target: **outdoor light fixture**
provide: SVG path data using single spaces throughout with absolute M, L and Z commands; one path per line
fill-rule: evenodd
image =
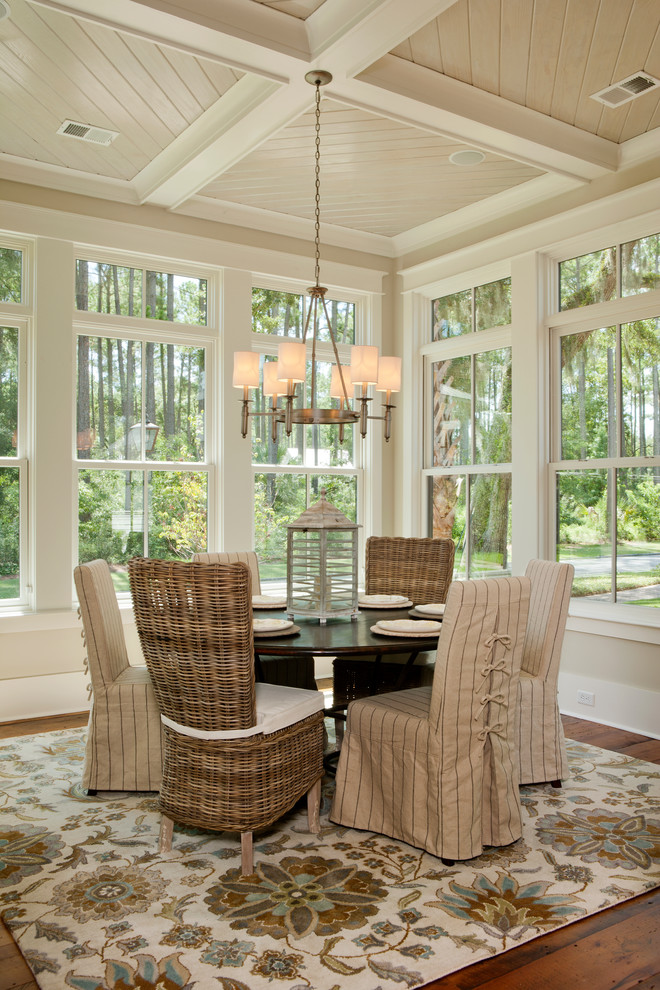
M 290 436 L 294 424 L 338 426 L 340 443 L 344 438 L 344 426 L 358 423 L 362 437 L 366 436 L 368 419 L 384 421 L 384 439 L 390 439 L 392 412 L 391 394 L 401 390 L 401 359 L 396 357 L 380 357 L 376 346 L 351 346 L 351 366 L 341 365 L 336 342 L 325 298 L 327 288 L 320 285 L 320 88 L 333 80 L 329 72 L 318 70 L 306 73 L 305 80 L 316 87 L 315 131 L 315 285 L 307 290 L 311 300 L 306 316 L 302 341 L 287 340 L 279 344 L 277 362 L 265 362 L 264 368 L 263 395 L 272 400 L 263 413 L 250 410 L 250 390 L 259 387 L 259 354 L 247 351 L 236 352 L 234 356 L 233 385 L 243 390 L 241 428 L 242 436 L 247 437 L 250 415 L 272 416 L 272 438 L 276 441 L 278 424 L 283 422 L 286 435 Z M 339 401 L 335 408 L 319 408 L 317 404 L 317 342 L 322 314 L 328 330 L 336 364 L 332 366 L 331 398 Z M 306 343 L 311 326 L 311 361 L 310 406 L 294 408 L 298 384 L 302 384 L 302 394 L 305 395 L 307 356 Z M 385 393 L 382 416 L 368 416 L 369 386 Z M 357 390 L 355 408 L 351 402 L 353 389 Z M 283 406 L 277 403 L 281 395 Z

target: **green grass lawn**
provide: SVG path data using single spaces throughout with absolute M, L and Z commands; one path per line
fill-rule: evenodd
M 585 577 L 579 577 L 574 579 L 572 595 L 576 597 L 608 593 L 611 589 L 611 577 L 609 573 L 601 575 L 592 575 Z M 619 591 L 647 587 L 660 583 L 660 575 L 655 571 L 630 574 L 618 574 L 617 579 L 617 586 Z
M 19 594 L 19 580 L 18 576 L 0 577 L 0 600 L 16 598 Z
M 575 559 L 592 559 L 601 557 L 606 558 L 611 557 L 612 551 L 611 543 L 601 544 L 563 544 L 559 549 L 558 559 L 563 562 Z M 654 553 L 660 555 L 660 543 L 636 542 L 634 543 L 621 543 L 617 545 L 617 553 L 632 556 Z

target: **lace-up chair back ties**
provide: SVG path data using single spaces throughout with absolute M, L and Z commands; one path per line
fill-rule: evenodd
M 163 779 L 159 803 L 162 811 L 161 851 L 171 848 L 173 823 L 205 830 L 227 830 L 240 832 L 242 873 L 253 873 L 252 833 L 275 822 L 306 794 L 310 832 L 319 830 L 320 781 L 323 774 L 323 695 L 319 692 L 268 684 L 255 684 L 254 674 L 251 575 L 246 562 L 216 563 L 135 559 L 128 563 L 137 629 L 162 713 L 164 732 Z
M 525 571 L 531 582 L 530 609 L 526 632 L 519 686 L 519 745 L 521 784 L 551 781 L 555 787 L 569 774 L 564 736 L 557 698 L 557 688 L 562 646 L 569 606 L 574 570 L 570 564 L 539 560 L 532 560 Z
M 91 705 L 83 770 L 83 785 L 90 793 L 100 790 L 139 791 L 156 791 L 160 788 L 162 748 L 160 714 L 147 667 L 130 665 L 124 636 L 123 625 L 109 566 L 105 560 L 100 559 L 78 565 L 74 570 L 74 580 L 78 598 L 83 640 L 86 650 L 85 668 L 90 678 L 89 690 Z
M 347 727 L 337 772 L 336 792 L 330 818 L 346 826 L 368 829 L 398 838 L 448 860 L 467 860 L 481 853 L 485 845 L 506 845 L 518 839 L 522 832 L 517 741 L 517 690 L 530 593 L 530 580 L 524 577 L 454 582 L 449 590 L 437 651 L 433 685 L 354 701 L 349 705 Z

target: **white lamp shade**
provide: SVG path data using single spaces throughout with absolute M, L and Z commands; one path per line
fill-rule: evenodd
M 358 385 L 375 384 L 378 378 L 378 349 L 376 346 L 362 345 L 354 345 L 351 349 L 351 379 L 353 383 Z
M 268 361 L 263 364 L 263 394 L 266 396 L 274 396 L 286 394 L 286 382 L 279 379 L 279 362 Z
M 300 342 L 290 341 L 279 343 L 278 352 L 278 376 L 280 380 L 296 382 L 300 383 L 306 381 L 306 348 L 304 344 Z
M 378 380 L 376 386 L 376 391 L 385 391 L 398 392 L 401 388 L 401 358 L 392 356 L 384 356 L 379 359 L 378 376 Z
M 333 364 L 331 374 L 330 397 L 343 399 L 351 396 L 352 387 L 351 376 L 351 370 L 350 366 L 342 365 L 343 378 L 346 389 L 345 393 L 339 371 L 339 366 Z
M 233 387 L 244 387 L 255 388 L 259 386 L 259 354 L 249 351 L 236 351 L 234 355 L 233 382 Z

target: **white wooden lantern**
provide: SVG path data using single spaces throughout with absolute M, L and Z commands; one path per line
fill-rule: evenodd
M 349 615 L 355 619 L 358 613 L 357 598 L 358 527 L 325 499 L 326 490 L 322 488 L 320 501 L 306 510 L 297 520 L 287 526 L 287 612 L 291 618 L 295 615 L 315 617 L 324 625 L 328 617 Z

